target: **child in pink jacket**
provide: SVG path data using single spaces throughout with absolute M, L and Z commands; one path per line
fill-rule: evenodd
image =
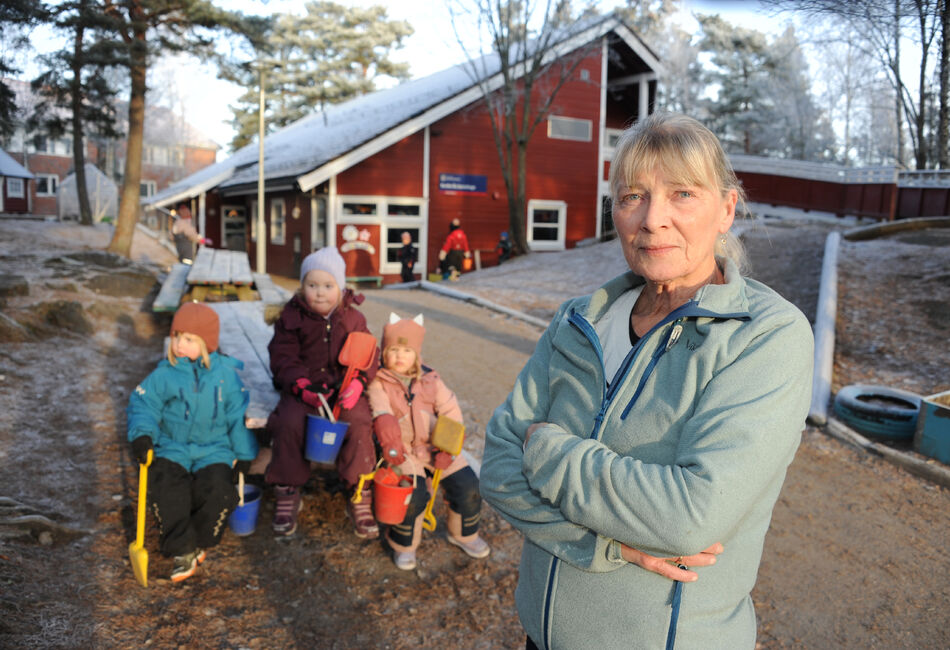
M 430 497 L 425 478 L 437 468 L 443 469 L 439 489 L 443 490 L 449 506 L 447 541 L 474 558 L 485 558 L 490 552 L 489 545 L 478 536 L 481 502 L 477 477 L 462 455 L 454 457 L 431 446 L 428 439 L 439 415 L 461 422 L 462 414 L 454 393 L 445 385 L 436 371 L 421 364 L 421 348 L 425 332 L 420 314 L 414 320 L 400 319 L 392 313 L 389 324 L 384 327 L 382 341 L 382 366 L 368 389 L 374 432 L 386 458 L 404 474 L 416 476 L 415 488 L 404 521 L 388 529 L 386 539 L 394 554 L 394 562 L 399 569 L 408 570 L 416 568 L 416 550 L 420 542 L 425 507 Z

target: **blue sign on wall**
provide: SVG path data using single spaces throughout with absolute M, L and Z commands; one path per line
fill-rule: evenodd
M 439 191 L 444 194 L 456 194 L 487 195 L 487 176 L 481 175 L 453 174 L 445 173 L 439 173 Z

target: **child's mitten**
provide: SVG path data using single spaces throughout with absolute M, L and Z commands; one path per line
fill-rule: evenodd
M 148 452 L 153 449 L 153 444 L 152 440 L 149 436 L 145 435 L 136 438 L 131 442 L 132 454 L 135 460 L 140 464 L 146 464 L 148 459 Z
M 385 459 L 392 464 L 400 464 L 404 462 L 405 458 L 402 440 L 402 436 L 398 421 L 394 415 L 386 413 L 376 417 L 373 423 L 374 431 L 382 449 Z
M 451 464 L 454 458 L 446 452 L 440 451 L 435 454 L 433 465 L 436 469 L 443 470 L 447 469 Z
M 324 385 L 322 387 L 322 391 L 312 384 L 308 378 L 298 378 L 292 388 L 293 394 L 310 406 L 314 408 L 320 408 L 323 404 L 318 395 L 322 393 L 324 397 L 328 402 L 333 392 Z
M 238 479 L 238 475 L 242 473 L 246 476 L 248 475 L 250 469 L 251 461 L 247 460 L 238 460 L 235 464 L 232 470 L 232 482 L 236 482 Z
M 348 386 L 342 389 L 339 398 L 339 402 L 342 408 L 349 410 L 355 406 L 364 388 L 363 382 L 358 378 L 351 380 Z

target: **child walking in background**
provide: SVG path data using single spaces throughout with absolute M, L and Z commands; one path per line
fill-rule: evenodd
M 298 514 L 302 507 L 301 490 L 310 476 L 310 462 L 304 457 L 307 414 L 318 414 L 321 393 L 332 406 L 334 394 L 342 409 L 339 420 L 350 423 L 336 461 L 337 471 L 348 492 L 352 493 L 362 473 L 371 473 L 376 462 L 370 411 L 363 390 L 376 373 L 378 359 L 367 371 L 362 371 L 346 386 L 340 386 L 346 370 L 337 360 L 349 333 L 369 332 L 365 318 L 356 308 L 364 299 L 345 287 L 345 263 L 336 248 L 325 247 L 307 256 L 301 266 L 301 287 L 284 308 L 274 327 L 274 335 L 268 347 L 275 386 L 281 391 L 280 401 L 268 419 L 267 428 L 272 437 L 272 458 L 265 475 L 266 480 L 275 486 L 276 507 L 272 527 L 277 536 L 288 536 L 296 531 Z M 353 504 L 348 493 L 346 501 L 347 513 L 353 523 L 356 535 L 361 538 L 378 538 L 378 528 L 372 513 L 371 487 L 365 487 L 359 504 Z
M 218 353 L 219 321 L 216 312 L 204 304 L 188 302 L 179 308 L 172 321 L 167 358 L 137 386 L 131 395 L 127 411 L 128 435 L 134 458 L 144 465 L 149 451 L 154 449 L 147 494 L 160 529 L 160 551 L 167 557 L 175 557 L 171 580 L 177 582 L 192 576 L 205 558 L 207 549 L 219 543 L 230 512 L 239 500 L 232 482 L 237 471 L 246 472 L 258 451 L 257 440 L 243 423 L 249 396 L 237 374 L 242 362 Z
M 374 418 L 373 427 L 385 458 L 405 475 L 415 475 L 417 479 L 406 516 L 402 523 L 389 528 L 386 539 L 393 551 L 395 566 L 406 571 L 416 567 L 416 551 L 420 542 L 425 508 L 430 496 L 426 483 L 426 474 L 436 469 L 444 471 L 438 488 L 443 489 L 449 505 L 447 540 L 473 558 L 485 558 L 490 552 L 489 545 L 478 536 L 481 502 L 477 477 L 462 455 L 454 457 L 429 445 L 430 434 L 439 415 L 462 422 L 462 414 L 454 393 L 444 384 L 437 372 L 421 364 L 421 350 L 425 331 L 421 314 L 412 320 L 399 318 L 393 313 L 383 331 L 383 364 L 369 388 L 369 400 Z

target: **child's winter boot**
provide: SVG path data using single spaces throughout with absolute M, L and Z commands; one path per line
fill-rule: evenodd
M 204 561 L 206 554 L 203 550 L 197 549 L 196 550 L 181 556 L 175 556 L 173 569 L 170 576 L 171 582 L 180 582 L 192 576 L 196 571 L 198 565 Z
M 372 509 L 372 492 L 371 488 L 365 488 L 361 491 L 361 495 L 359 503 L 354 504 L 351 498 L 347 500 L 346 509 L 347 516 L 350 518 L 354 525 L 354 531 L 357 536 L 363 539 L 374 539 L 378 537 L 379 531 Z
M 292 486 L 283 486 L 277 485 L 274 490 L 275 494 L 275 510 L 272 527 L 276 536 L 288 536 L 293 534 L 297 527 L 297 517 L 302 507 L 302 496 L 298 487 Z

